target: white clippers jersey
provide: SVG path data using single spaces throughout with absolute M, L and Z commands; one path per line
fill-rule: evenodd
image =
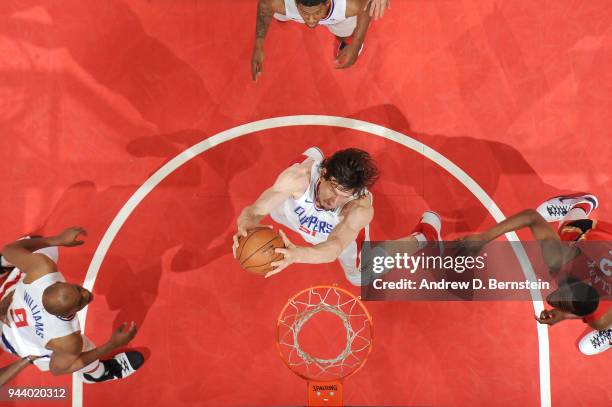
M 331 210 L 327 210 L 317 207 L 316 203 L 316 196 L 320 180 L 319 170 L 323 155 L 317 148 L 310 148 L 303 154 L 314 161 L 311 171 L 310 183 L 304 194 L 296 200 L 290 198 L 286 200 L 278 207 L 273 210 L 270 214 L 273 220 L 284 225 L 292 230 L 297 232 L 308 242 L 312 244 L 317 244 L 326 241 L 335 226 L 339 224 L 341 220 L 341 211 L 344 206 Z
M 319 25 L 332 25 L 337 24 L 347 19 L 346 14 L 346 0 L 331 0 L 331 4 L 329 14 L 324 18 L 319 21 Z M 296 22 L 305 23 L 298 10 L 295 0 L 284 0 L 286 12 L 285 16 Z
M 40 356 L 51 355 L 51 351 L 45 348 L 48 341 L 52 339 L 65 336 L 81 330 L 76 314 L 71 318 L 62 318 L 49 313 L 43 308 L 42 299 L 44 290 L 52 284 L 65 281 L 61 273 L 55 272 L 46 275 L 29 284 L 23 283 L 23 278 L 16 284 L 11 305 L 7 314 L 9 325 L 2 324 L 2 334 L 5 348 L 9 344 L 19 356 L 35 355 Z

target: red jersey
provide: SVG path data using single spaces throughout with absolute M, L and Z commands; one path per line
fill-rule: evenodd
M 612 223 L 589 220 L 588 219 L 566 222 L 559 228 L 559 235 L 562 241 L 573 241 L 575 246 L 580 250 L 580 255 L 565 264 L 562 270 L 566 275 L 570 275 L 582 281 L 589 281 L 601 297 L 599 305 L 595 312 L 585 317 L 584 322 L 596 321 L 612 307 Z

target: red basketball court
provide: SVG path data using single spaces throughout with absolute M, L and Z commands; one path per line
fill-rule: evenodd
M 59 266 L 69 281 L 83 283 L 88 273 L 96 299 L 88 308 L 85 332 L 95 343 L 104 343 L 118 323 L 135 320 L 141 330 L 131 344 L 146 353 L 147 363 L 134 376 L 119 382 L 83 385 L 29 368 L 10 384 L 16 386 L 68 386 L 72 397 L 57 406 L 243 406 L 304 405 L 306 383 L 287 369 L 275 348 L 276 317 L 289 297 L 308 286 L 335 283 L 356 293 L 337 263 L 316 266 L 296 265 L 268 280 L 245 273 L 231 256 L 231 239 L 239 211 L 275 180 L 275 176 L 310 146 L 317 145 L 327 154 L 348 146 L 368 150 L 378 162 L 383 176 L 373 190 L 376 213 L 370 231 L 373 240 L 393 239 L 408 234 L 423 211 L 431 208 L 443 216 L 443 234 L 447 240 L 493 225 L 496 216 L 507 216 L 563 192 L 590 191 L 601 199 L 594 217 L 612 218 L 610 159 L 612 114 L 612 6 L 607 1 L 393 1 L 392 9 L 370 28 L 363 53 L 356 65 L 345 71 L 333 69 L 334 40 L 322 26 L 312 31 L 301 25 L 273 23 L 267 38 L 264 72 L 256 85 L 249 78 L 255 19 L 255 1 L 11 0 L 0 3 L 0 154 L 3 164 L 0 207 L 0 241 L 4 244 L 27 232 L 56 233 L 66 226 L 82 225 L 90 232 L 84 247 L 61 250 Z M 586 326 L 577 320 L 538 330 L 532 302 L 376 302 L 366 304 L 375 324 L 375 342 L 367 364 L 344 384 L 344 398 L 347 405 L 432 406 L 603 406 L 612 403 L 608 374 L 612 353 L 584 357 L 575 346 Z M 14 360 L 2 353 L 1 366 Z

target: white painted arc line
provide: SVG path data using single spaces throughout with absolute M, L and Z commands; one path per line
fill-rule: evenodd
M 333 116 L 311 115 L 301 115 L 271 118 L 249 123 L 229 129 L 206 139 L 183 151 L 160 168 L 132 195 L 116 216 L 102 238 L 89 266 L 83 286 L 92 291 L 101 265 L 114 239 L 127 219 L 135 209 L 156 186 L 179 167 L 198 155 L 220 144 L 251 133 L 276 128 L 298 126 L 332 126 L 361 131 L 382 137 L 407 147 L 431 160 L 443 168 L 465 186 L 483 205 L 498 223 L 506 218 L 492 199 L 471 177 L 455 164 L 436 151 L 411 137 L 379 125 L 355 119 Z M 547 327 L 536 323 L 538 336 L 540 383 L 540 403 L 542 407 L 551 406 L 549 348 Z M 535 281 L 534 272 L 522 246 L 512 245 L 526 278 Z M 82 407 L 82 382 L 73 374 L 73 407 Z M 541 293 L 537 290 L 531 290 L 534 310 L 537 315 L 543 308 Z M 78 314 L 84 333 L 87 313 L 87 307 Z M 514 232 L 506 235 L 508 241 L 520 241 Z

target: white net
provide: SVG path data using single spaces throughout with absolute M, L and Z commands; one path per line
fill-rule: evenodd
M 300 376 L 309 380 L 327 381 L 342 379 L 357 371 L 364 363 L 371 349 L 373 330 L 371 317 L 359 298 L 347 291 L 337 287 L 327 286 L 319 286 L 307 289 L 295 295 L 287 304 L 279 316 L 278 325 L 278 346 L 282 357 L 290 369 Z M 321 313 L 327 313 L 340 319 L 346 335 L 341 336 L 345 342 L 341 350 L 337 355 L 330 357 L 317 356 L 313 351 L 307 352 L 300 343 L 301 333 L 304 327 Z M 325 346 L 326 340 L 320 340 L 321 346 Z

